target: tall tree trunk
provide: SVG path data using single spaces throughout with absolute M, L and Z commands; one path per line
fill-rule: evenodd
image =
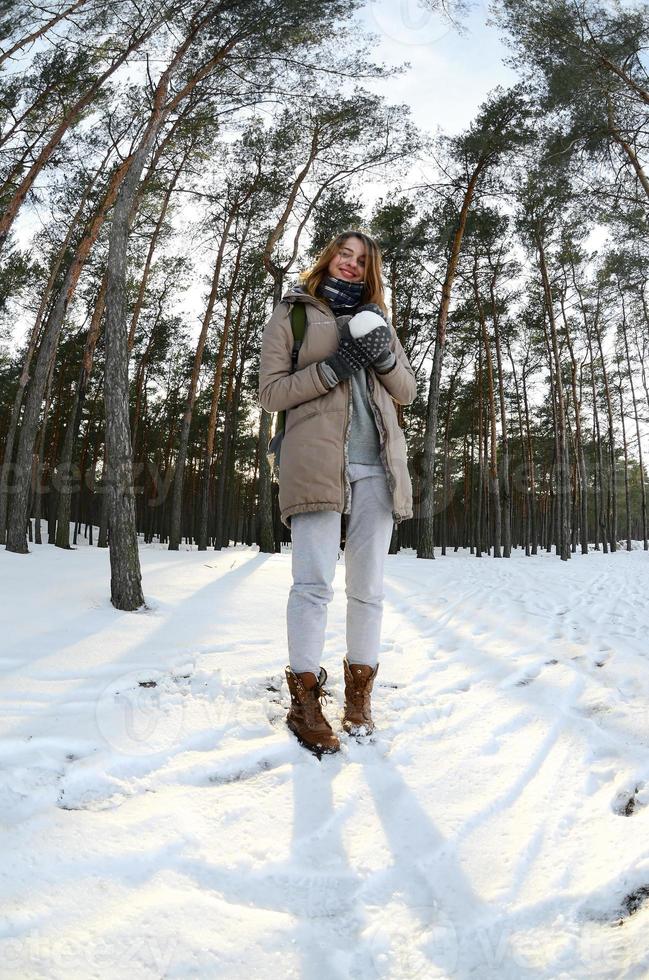
M 176 458 L 172 496 L 170 533 L 169 531 L 169 550 L 178 550 L 181 538 L 183 481 L 189 436 L 200 371 L 209 328 L 211 323 L 218 292 L 224 252 L 228 240 L 230 229 L 240 206 L 238 202 L 227 214 L 217 254 L 213 273 L 210 293 L 195 353 L 185 404 Z
M 435 344 L 428 396 L 423 448 L 423 478 L 428 484 L 423 495 L 419 526 L 419 536 L 417 558 L 434 558 L 434 505 L 433 476 L 438 418 L 439 392 L 443 357 L 446 339 L 446 330 L 451 298 L 466 222 L 478 181 L 487 161 L 481 158 L 471 175 L 465 191 L 452 244 L 442 289 L 441 301 L 437 319 Z
M 643 340 L 643 348 L 641 352 L 637 329 L 634 330 L 634 336 L 640 369 L 641 377 L 647 405 L 649 409 L 649 387 L 647 383 L 647 377 L 645 365 L 647 349 L 646 344 L 646 334 Z M 645 288 L 647 284 L 644 281 L 640 286 L 640 294 L 644 316 L 645 332 L 649 327 L 649 310 L 645 294 Z
M 647 531 L 647 509 L 645 479 L 643 462 L 642 443 L 640 430 L 638 409 L 629 350 L 626 313 L 622 291 L 620 290 L 622 302 L 622 330 L 633 406 L 638 450 L 641 492 L 641 508 L 643 547 L 645 551 L 649 550 L 649 545 Z
M 43 320 L 50 304 L 56 280 L 73 236 L 79 225 L 90 194 L 109 159 L 110 154 L 107 154 L 83 191 L 79 205 L 69 225 L 63 242 L 56 254 L 51 265 L 47 282 L 42 294 L 34 325 L 31 332 L 13 404 L 9 428 L 5 444 L 5 452 L 0 480 L 0 543 L 4 543 L 6 538 L 8 491 L 9 476 L 12 467 L 14 444 L 25 389 L 30 379 L 30 370 L 32 360 L 40 334 Z
M 632 551 L 631 530 L 631 515 L 629 485 L 628 458 L 628 449 L 626 435 L 625 413 L 622 389 L 622 381 L 618 359 L 618 379 L 619 381 L 618 390 L 623 447 L 624 473 L 625 511 L 625 519 L 626 551 Z
M 100 485 L 101 500 L 100 507 L 99 523 L 98 540 L 97 544 L 98 548 L 108 548 L 109 536 L 109 493 L 107 479 L 108 460 L 105 445 L 104 447 L 103 470 Z
M 482 390 L 482 345 L 478 342 L 477 389 L 478 411 L 477 425 L 478 439 L 478 463 L 477 498 L 474 523 L 475 531 L 475 557 L 480 558 L 482 554 L 482 500 L 484 477 L 483 432 L 483 424 L 484 402 Z
M 136 455 L 136 445 L 138 436 L 140 417 L 142 409 L 143 393 L 148 362 L 156 337 L 157 329 L 162 318 L 164 297 L 159 297 L 158 304 L 158 310 L 144 351 L 140 359 L 135 375 L 135 402 L 131 427 L 132 451 L 135 458 Z
M 575 422 L 575 452 L 579 482 L 580 500 L 579 517 L 581 554 L 588 554 L 588 477 L 583 442 L 581 411 L 581 397 L 577 382 L 577 375 L 578 367 L 573 346 L 569 323 L 566 314 L 564 301 L 565 297 L 562 292 L 561 301 L 561 306 L 567 344 L 571 362 L 571 381 Z
M 507 416 L 505 404 L 504 382 L 500 334 L 500 320 L 497 300 L 495 294 L 495 274 L 490 283 L 491 308 L 494 327 L 494 344 L 497 362 L 500 412 L 502 436 L 501 474 L 502 526 L 503 553 L 504 557 L 511 557 L 511 505 L 509 463 L 509 444 L 507 430 Z
M 233 510 L 232 501 L 233 490 L 235 482 L 235 467 L 237 452 L 238 421 L 243 385 L 244 373 L 249 353 L 249 347 L 251 336 L 252 320 L 248 318 L 243 336 L 238 346 L 240 351 L 238 356 L 239 364 L 237 370 L 232 404 L 231 415 L 233 422 L 231 429 L 229 455 L 229 466 L 226 475 L 226 489 L 224 505 L 224 513 L 229 514 Z M 235 327 L 235 337 L 239 337 L 241 329 L 241 318 L 239 314 Z M 229 545 L 229 536 L 226 534 L 225 543 Z
M 151 113 L 146 129 L 132 157 L 132 163 L 119 192 L 115 205 L 111 229 L 107 267 L 105 404 L 106 415 L 107 486 L 109 498 L 109 544 L 111 571 L 111 600 L 116 609 L 133 610 L 144 605 L 137 535 L 129 413 L 128 338 L 126 295 L 127 256 L 130 218 L 144 164 L 159 131 L 170 110 L 165 106 L 171 77 L 189 46 L 193 34 L 189 34 L 176 51 L 156 86 Z
M 603 488 L 603 471 L 602 444 L 597 403 L 597 394 L 595 382 L 595 368 L 591 334 L 589 330 L 587 336 L 589 348 L 590 360 L 591 389 L 593 408 L 593 430 L 596 442 L 596 489 L 595 493 L 596 507 L 596 531 L 595 550 L 599 550 L 599 539 L 601 536 L 603 553 L 608 553 L 608 529 L 607 514 L 604 507 Z
M 227 516 L 225 504 L 226 496 L 226 486 L 229 469 L 231 441 L 231 432 L 235 424 L 233 409 L 233 386 L 238 344 L 238 334 L 234 332 L 232 350 L 230 359 L 224 409 L 224 421 L 222 451 L 216 486 L 216 500 L 215 547 L 220 548 L 228 545 L 229 540 L 227 534 Z
M 42 478 L 44 465 L 45 449 L 53 380 L 55 368 L 55 358 L 53 358 L 49 369 L 46 387 L 43 420 L 38 436 L 33 460 L 34 474 L 33 488 L 35 523 L 35 529 L 34 540 L 36 544 L 42 544 L 41 518 L 42 508 Z M 53 492 L 50 481 L 49 493 Z
M 467 515 L 466 526 L 466 545 L 469 549 L 469 553 L 473 556 L 474 550 L 475 535 L 474 526 L 475 514 L 473 505 L 474 495 L 474 489 L 476 465 L 475 460 L 475 438 L 477 426 L 476 419 L 476 411 L 474 405 L 471 421 L 470 436 L 469 459 L 469 476 L 465 506 Z
M 27 519 L 29 477 L 31 470 L 31 460 L 49 364 L 56 351 L 65 316 L 87 258 L 105 220 L 107 211 L 113 204 L 127 172 L 126 160 L 115 173 L 87 231 L 81 241 L 69 266 L 45 325 L 33 374 L 26 398 L 16 460 L 16 474 L 7 537 L 7 550 L 26 554 L 27 548 L 24 531 Z
M 610 469 L 609 480 L 609 492 L 611 521 L 610 526 L 610 551 L 615 553 L 617 546 L 617 497 L 616 474 L 616 456 L 614 422 L 614 416 L 606 366 L 599 323 L 599 301 L 598 303 L 597 312 L 594 318 L 593 325 L 599 348 L 608 418 L 609 465 Z
M 144 164 L 159 131 L 172 109 L 191 93 L 198 80 L 235 44 L 234 39 L 194 73 L 170 101 L 166 102 L 171 79 L 197 34 L 209 21 L 213 13 L 209 10 L 201 20 L 193 22 L 186 36 L 175 52 L 159 80 L 153 97 L 151 114 L 143 135 L 131 159 L 131 164 L 116 201 L 111 230 L 108 260 L 108 282 L 106 312 L 106 445 L 108 461 L 108 476 L 111 578 L 111 601 L 118 609 L 133 610 L 143 605 L 134 495 L 131 441 L 129 425 L 128 337 L 126 301 L 127 252 L 129 233 L 129 224 Z
M 526 556 L 530 556 L 530 550 L 532 534 L 531 527 L 531 506 L 530 502 L 531 486 L 531 475 L 529 469 L 529 462 L 523 420 L 521 397 L 518 377 L 510 345 L 506 339 L 507 352 L 511 363 L 516 397 L 517 415 L 518 415 L 521 463 L 523 471 L 523 478 L 525 486 L 522 524 Z M 500 374 L 502 379 L 502 370 Z
M 137 296 L 131 320 L 128 337 L 128 348 L 130 353 L 132 349 L 148 283 L 153 258 L 174 189 L 190 155 L 192 146 L 185 150 L 178 165 L 173 172 L 172 178 L 165 192 L 160 212 L 150 240 L 144 267 L 141 277 Z
M 79 468 L 79 490 L 76 499 L 76 503 L 74 519 L 75 523 L 73 541 L 73 546 L 77 545 L 78 532 L 81 530 L 82 514 L 85 509 L 84 504 L 84 488 L 88 490 L 88 462 L 90 441 L 96 404 L 99 392 L 96 394 L 90 409 L 89 416 L 81 449 Z
M 568 517 L 569 511 L 569 467 L 564 394 L 558 345 L 556 321 L 554 314 L 552 295 L 547 268 L 544 246 L 540 231 L 537 229 L 535 235 L 544 295 L 546 312 L 550 328 L 551 347 L 554 359 L 558 438 L 557 469 L 559 497 L 559 539 L 557 543 L 557 550 L 560 554 L 561 560 L 569 560 L 570 553 Z
M 531 552 L 534 557 L 538 554 L 538 546 L 540 538 L 538 524 L 536 477 L 531 430 L 531 423 L 527 385 L 527 375 L 526 366 L 524 364 L 522 374 L 522 384 L 525 414 L 527 452 L 530 482 L 530 517 L 531 539 Z
M 490 456 L 488 473 L 489 489 L 493 512 L 493 538 L 494 558 L 501 558 L 501 511 L 498 470 L 497 437 L 495 396 L 493 372 L 493 362 L 489 337 L 479 289 L 477 274 L 477 258 L 473 266 L 473 289 L 478 317 L 480 323 L 485 354 L 487 373 L 487 393 L 490 423 Z
M 248 221 L 237 252 L 234 267 L 226 295 L 226 306 L 220 341 L 216 359 L 206 443 L 203 465 L 203 475 L 198 536 L 198 550 L 206 550 L 208 537 L 210 488 L 218 409 L 221 387 L 224 357 L 229 334 L 235 285 L 238 279 L 242 253 L 250 223 Z M 239 307 L 234 330 L 239 330 L 244 310 L 248 289 L 246 284 L 239 301 Z M 216 533 L 214 546 L 217 550 L 222 546 Z
M 58 504 L 56 546 L 65 549 L 69 548 L 69 526 L 71 510 L 72 481 L 74 477 L 72 463 L 74 447 L 77 438 L 96 345 L 99 338 L 106 297 L 107 275 L 103 276 L 86 340 L 83 358 L 78 381 L 73 397 L 58 470 L 61 483 Z

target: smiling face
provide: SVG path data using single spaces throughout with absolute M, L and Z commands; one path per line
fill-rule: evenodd
M 329 263 L 327 271 L 329 275 L 346 281 L 359 283 L 364 280 L 366 256 L 365 244 L 361 239 L 355 236 L 351 236 L 344 240 L 339 249 Z

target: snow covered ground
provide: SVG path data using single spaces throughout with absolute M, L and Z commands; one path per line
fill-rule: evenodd
M 407 553 L 387 559 L 382 653 L 374 703 L 379 732 L 373 745 L 343 738 L 343 751 L 320 762 L 299 746 L 285 727 L 285 605 L 290 582 L 290 554 L 265 556 L 246 546 L 204 553 L 141 547 L 147 610 L 133 614 L 115 612 L 108 600 L 108 553 L 84 546 L 67 554 L 44 544 L 25 557 L 0 552 L 2 602 L 0 787 L 1 853 L 0 977 L 5 978 L 346 978 L 641 978 L 649 974 L 649 556 L 641 551 L 575 556 L 567 565 L 548 555 L 497 561 L 458 553 L 426 563 Z M 339 729 L 345 613 L 343 556 L 339 561 L 323 662 L 330 675 L 328 714 Z

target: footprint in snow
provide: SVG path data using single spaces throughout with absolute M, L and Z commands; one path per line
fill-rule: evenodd
M 639 782 L 630 794 L 628 790 L 619 792 L 612 803 L 612 809 L 615 814 L 622 816 L 631 816 L 641 804 L 638 800 L 638 796 L 644 788 L 644 783 Z
M 96 771 L 81 771 L 73 770 L 69 773 L 62 773 L 60 777 L 60 787 L 56 803 L 59 809 L 71 811 L 75 810 L 98 811 L 120 808 L 135 791 L 128 788 L 118 780 Z
M 96 796 L 90 794 L 86 796 L 75 799 L 66 799 L 63 790 L 57 801 L 56 806 L 60 809 L 70 811 L 79 811 L 83 810 L 97 812 L 105 810 L 117 809 L 123 805 L 129 797 L 125 794 L 117 793 L 107 797 L 102 795 Z
M 538 676 L 541 670 L 540 666 L 535 667 L 530 667 L 507 676 L 498 686 L 502 689 L 507 689 L 515 686 L 518 687 L 529 686 Z
M 620 913 L 616 918 L 619 925 L 623 924 L 624 920 L 632 916 L 649 903 L 649 886 L 643 885 L 628 894 L 622 899 Z
M 583 716 L 589 718 L 593 718 L 598 715 L 604 714 L 610 710 L 609 705 L 598 702 L 592 702 L 594 703 L 583 705 L 577 705 L 576 710 Z
M 208 783 L 222 785 L 237 782 L 242 782 L 256 777 L 264 773 L 275 769 L 287 762 L 288 758 L 275 759 L 263 758 L 251 764 L 240 768 L 236 767 L 232 769 L 221 772 L 214 773 L 208 776 Z

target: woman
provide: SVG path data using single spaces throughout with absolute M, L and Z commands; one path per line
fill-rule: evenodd
M 351 734 L 372 732 L 370 697 L 378 666 L 382 612 L 384 559 L 389 549 L 393 524 L 412 516 L 412 487 L 408 471 L 405 436 L 398 423 L 395 404 L 411 404 L 416 394 L 415 374 L 389 321 L 383 293 L 380 252 L 374 240 L 364 233 L 349 230 L 333 239 L 274 310 L 263 332 L 259 384 L 260 403 L 268 413 L 287 409 L 279 475 L 279 503 L 282 522 L 291 529 L 293 582 L 287 604 L 289 665 L 285 671 L 292 702 L 286 722 L 301 742 L 317 754 L 337 751 L 341 746 L 321 708 L 327 674 L 320 661 L 341 533 L 341 513 L 346 515 L 345 566 L 347 596 L 344 730 Z M 294 303 L 305 303 L 306 328 L 293 373 L 291 310 Z

